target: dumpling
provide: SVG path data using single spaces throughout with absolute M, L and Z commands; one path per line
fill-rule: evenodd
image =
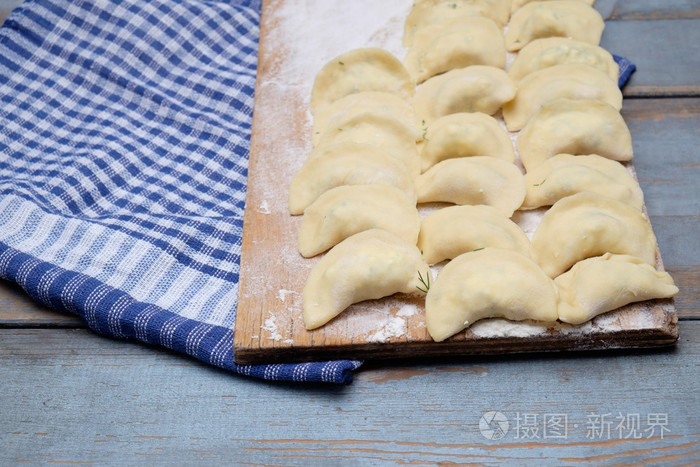
M 516 12 L 514 11 L 522 7 L 526 4 L 530 3 L 534 1 L 551 1 L 549 0 L 511 0 L 511 12 Z M 594 6 L 595 0 L 578 0 L 590 6 Z
M 586 65 L 573 64 L 554 66 L 537 71 L 528 75 L 519 82 L 515 98 L 503 106 L 503 115 L 507 128 L 511 131 L 517 131 L 524 127 L 532 116 L 544 105 L 559 98 L 600 100 L 607 103 L 619 111 L 622 107 L 622 94 L 616 83 L 611 80 L 605 73 Z
M 332 248 L 313 268 L 303 290 L 303 317 L 306 328 L 310 330 L 320 327 L 339 314 L 353 303 L 371 299 L 377 299 L 397 293 L 416 293 L 422 285 L 421 279 L 427 282 L 431 276 L 431 272 L 415 245 L 400 239 L 388 232 L 378 229 L 372 229 L 353 235 Z
M 503 69 L 480 65 L 476 65 L 460 69 L 452 70 L 428 80 L 419 87 L 414 98 L 414 107 L 419 120 L 424 120 L 428 125 L 441 116 L 461 112 L 480 112 L 492 115 L 515 96 L 516 88 L 512 80 Z
M 313 135 L 312 140 L 315 147 L 319 144 L 322 134 L 329 128 L 337 127 L 340 123 L 360 114 L 369 113 L 394 119 L 408 128 L 414 133 L 415 141 L 422 139 L 423 130 L 417 122 L 412 105 L 398 95 L 385 92 L 368 91 L 348 95 L 319 110 L 314 117 Z
M 602 17 L 595 9 L 581 1 L 573 0 L 554 0 L 550 1 L 528 3 L 513 13 L 505 39 L 507 51 L 516 52 L 535 39 L 547 37 L 567 37 L 595 45 L 599 44 L 605 24 Z
M 305 257 L 311 257 L 323 252 L 350 236 L 363 231 L 375 228 L 383 229 L 412 244 L 416 244 L 421 222 L 415 203 L 403 192 L 395 187 L 382 185 L 349 185 L 332 188 L 324 193 L 305 209 L 299 233 L 298 250 Z
M 633 149 L 630 131 L 618 110 L 603 101 L 559 99 L 543 106 L 530 120 L 517 137 L 517 148 L 523 166 L 529 171 L 554 155 L 562 153 L 571 154 L 596 154 L 612 160 L 623 161 L 631 160 L 633 156 Z
M 326 130 L 322 136 L 317 148 L 321 149 L 325 146 L 341 142 L 355 142 L 370 145 L 383 150 L 406 166 L 413 177 L 417 176 L 420 172 L 420 160 L 415 141 L 415 135 L 411 130 L 395 119 L 377 114 L 363 113 L 354 116 Z M 310 154 L 309 158 L 314 158 L 316 150 Z
M 619 76 L 619 67 L 609 52 L 601 47 L 572 39 L 559 37 L 554 37 L 534 40 L 519 51 L 515 59 L 508 70 L 509 76 L 517 82 L 527 75 L 538 70 L 562 64 L 584 64 L 595 68 L 607 74 L 613 82 L 617 83 Z
M 652 266 L 656 264 L 656 239 L 649 223 L 640 211 L 616 200 L 597 194 L 583 192 L 564 198 L 553 205 L 543 216 L 540 224 L 533 235 L 531 243 L 531 256 L 550 277 L 555 277 L 566 271 L 577 262 L 590 257 L 600 256 L 606 253 L 627 254 L 637 257 Z
M 508 0 L 426 0 L 415 3 L 404 24 L 403 46 L 410 47 L 414 42 L 414 37 L 419 30 L 427 26 L 436 26 L 451 22 L 458 19 L 474 16 L 480 16 L 490 18 L 502 27 L 507 23 L 510 15 Z
M 289 206 L 291 215 L 302 214 L 305 208 L 315 201 L 322 193 L 337 186 L 348 185 L 359 185 L 376 184 L 393 186 L 401 190 L 413 199 L 415 195 L 413 178 L 406 167 L 384 151 L 380 149 L 365 144 L 349 142 L 344 142 L 324 147 L 319 151 L 315 152 L 316 156 L 308 160 L 295 175 L 290 183 Z
M 516 160 L 514 150 L 509 136 L 506 132 L 492 116 L 477 112 L 475 113 L 457 113 L 441 117 L 434 121 L 427 129 L 424 143 L 420 152 L 421 170 L 425 171 L 437 163 L 447 159 L 462 157 L 479 156 L 486 156 L 495 157 L 512 163 Z
M 506 52 L 501 28 L 491 19 L 478 16 L 470 16 L 447 23 L 423 27 L 416 33 L 415 40 L 408 52 L 404 61 L 406 68 L 418 84 L 433 76 L 454 69 L 474 65 L 485 65 L 501 68 L 505 67 L 506 59 Z
M 587 155 L 575 156 L 567 154 L 559 154 L 547 160 L 525 175 L 526 193 L 522 208 L 534 208 L 552 205 L 562 198 L 581 192 L 591 192 L 603 195 L 615 199 L 636 209 L 642 210 L 643 200 L 643 194 L 639 185 L 624 166 L 618 162 L 607 159 L 597 155 Z
M 515 165 L 500 159 L 484 156 L 475 156 L 463 158 L 449 159 L 437 164 L 416 179 L 416 190 L 419 203 L 438 202 L 445 202 L 463 205 L 491 205 L 508 217 L 512 216 L 513 212 L 521 206 L 525 195 L 525 185 L 523 175 Z
M 630 303 L 653 299 L 670 298 L 679 292 L 669 273 L 657 270 L 634 256 L 607 254 L 601 256 L 584 260 L 576 264 L 567 272 L 556 278 L 555 282 L 559 290 L 558 314 L 561 321 L 573 324 L 583 323 L 598 315 L 621 307 Z
M 337 57 L 328 62 L 318 73 L 315 78 L 312 89 L 310 105 L 312 114 L 335 101 L 350 94 L 366 91 L 377 91 L 395 93 L 407 99 L 414 95 L 415 85 L 407 71 L 398 59 L 385 50 L 377 48 L 362 48 L 352 50 Z
M 422 222 L 418 239 L 418 245 L 427 264 L 435 264 L 447 259 L 452 259 L 462 254 L 486 247 L 492 247 L 510 250 L 529 256 L 530 242 L 521 228 L 509 219 L 501 212 L 489 206 L 452 206 L 440 209 L 429 214 Z
M 486 248 L 481 250 L 464 254 L 450 261 L 441 271 L 426 295 L 426 321 L 428 332 L 435 341 L 440 342 L 462 330 L 480 319 L 498 317 L 513 320 L 523 320 L 528 319 L 549 322 L 557 321 L 557 293 L 554 283 L 532 260 L 517 252 L 493 248 Z

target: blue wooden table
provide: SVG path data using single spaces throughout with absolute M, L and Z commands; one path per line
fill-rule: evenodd
M 380 464 L 593 465 L 700 465 L 700 453 L 700 259 L 700 3 L 696 0 L 653 1 L 649 0 L 598 0 L 596 7 L 607 20 L 602 45 L 614 53 L 628 57 L 639 66 L 626 88 L 623 114 L 633 135 L 636 167 L 667 270 L 682 290 L 676 298 L 681 336 L 676 346 L 669 349 L 492 357 L 365 364 L 349 386 L 285 384 L 264 382 L 237 376 L 160 349 L 114 341 L 93 334 L 76 318 L 51 312 L 31 302 L 14 284 L 0 283 L 0 465 L 72 463 L 167 465 L 228 463 L 278 465 Z

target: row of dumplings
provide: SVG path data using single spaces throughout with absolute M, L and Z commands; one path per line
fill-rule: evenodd
M 323 325 L 353 303 L 400 293 L 426 292 L 426 324 L 432 339 L 441 341 L 485 317 L 580 323 L 630 302 L 672 296 L 678 291 L 669 275 L 655 270 L 656 239 L 642 211 L 643 198 L 638 184 L 620 162 L 632 159 L 631 135 L 619 112 L 623 98 L 616 84 L 618 68 L 609 53 L 597 45 L 604 24 L 588 1 L 564 0 L 530 2 L 502 0 L 419 1 L 405 23 L 404 44 L 410 48 L 404 64 L 382 49 L 355 49 L 332 60 L 316 75 L 311 98 L 314 149 L 290 184 L 290 213 L 304 214 L 299 235 L 299 250 L 306 258 L 329 250 L 312 271 L 303 292 L 304 321 L 309 330 Z M 530 240 L 510 218 L 516 210 L 552 205 Z M 519 170 L 509 135 L 493 116 L 501 110 L 508 131 L 521 130 L 515 143 L 526 175 Z M 421 221 L 415 203 L 448 202 L 458 205 L 437 210 Z M 430 265 L 450 260 L 433 284 Z M 506 74 L 504 70 L 506 51 L 521 50 Z M 500 31 L 512 8 L 514 12 L 505 39 Z M 583 30 L 576 31 L 581 22 L 559 19 L 587 17 Z

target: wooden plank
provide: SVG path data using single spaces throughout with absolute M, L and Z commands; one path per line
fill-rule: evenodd
M 358 372 L 354 384 L 344 387 L 274 384 L 228 374 L 185 357 L 139 345 L 127 345 L 80 330 L 0 330 L 0 394 L 4 395 L 0 409 L 0 464 L 26 463 L 167 464 L 225 464 L 324 465 L 347 462 L 356 465 L 462 463 L 513 465 L 573 464 L 678 465 L 700 462 L 700 420 L 698 413 L 697 369 L 700 358 L 700 322 L 684 321 L 680 341 L 674 349 L 661 351 L 566 353 L 510 358 L 486 358 L 454 359 L 437 363 L 415 361 L 398 363 L 392 368 L 368 366 Z M 488 411 L 502 411 L 511 425 L 504 439 L 488 440 L 479 431 L 480 417 Z M 543 417 L 547 415 L 565 415 L 568 429 L 565 438 L 543 438 Z M 636 413 L 640 418 L 640 438 L 626 437 L 629 433 L 616 428 L 622 418 L 633 420 Z M 659 427 L 648 440 L 648 416 L 657 414 L 666 421 L 662 440 Z M 594 434 L 594 417 L 607 415 L 611 433 Z M 525 437 L 526 418 L 537 418 L 538 434 L 531 439 Z
M 26 294 L 17 284 L 2 280 L 0 283 L 0 327 L 26 327 L 30 326 L 51 327 L 85 327 L 83 321 L 78 317 L 64 313 L 60 313 L 49 309 L 38 303 L 30 299 Z
M 630 128 L 635 154 L 634 162 L 638 177 L 645 196 L 645 202 L 651 215 L 688 216 L 699 215 L 700 186 L 697 182 L 700 177 L 700 161 L 697 148 L 700 147 L 700 99 L 687 99 L 624 99 L 622 114 Z
M 688 319 L 700 319 L 700 266 L 696 265 L 690 266 L 685 266 L 680 265 L 667 268 L 667 270 L 680 290 L 678 295 L 674 299 L 679 320 Z M 698 229 L 692 231 L 697 235 Z
M 667 0 L 660 2 L 657 0 L 596 0 L 594 6 L 601 14 L 606 21 L 642 20 L 681 19 L 700 19 L 700 6 L 696 1 L 690 0 Z
M 623 89 L 624 97 L 687 96 L 700 96 L 700 83 L 697 78 L 700 67 L 700 19 L 685 19 L 679 20 L 633 21 L 607 21 L 600 45 L 613 53 L 627 58 L 637 65 L 637 70 Z
M 261 37 L 259 67 L 242 250 L 240 290 L 234 341 L 235 356 L 237 363 L 250 364 L 277 361 L 304 361 L 331 358 L 395 358 L 418 353 L 433 355 L 515 352 L 608 346 L 666 345 L 675 341 L 676 329 L 672 301 L 660 306 L 652 302 L 627 306 L 617 315 L 607 315 L 571 333 L 568 327 L 556 326 L 533 328 L 518 325 L 513 329 L 483 334 L 479 329 L 498 322 L 480 323 L 440 344 L 433 343 L 425 328 L 423 298 L 393 297 L 354 305 L 323 327 L 312 331 L 306 331 L 302 317 L 301 294 L 307 275 L 319 258 L 305 259 L 298 254 L 296 245 L 301 216 L 290 217 L 287 206 L 289 180 L 302 164 L 310 148 L 311 119 L 308 110 L 308 98 L 316 69 L 335 56 L 354 47 L 378 46 L 393 52 L 399 43 L 404 15 L 391 9 L 368 12 L 376 21 L 372 33 L 361 32 L 356 44 L 348 44 L 342 29 L 331 28 L 325 15 L 304 15 L 303 22 L 320 36 L 329 35 L 328 42 L 318 42 L 314 39 L 294 38 L 298 18 L 284 1 L 265 2 Z M 638 323 L 646 320 L 647 324 L 637 327 Z

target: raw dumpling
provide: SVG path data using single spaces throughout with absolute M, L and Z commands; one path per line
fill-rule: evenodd
M 516 251 L 529 257 L 530 242 L 521 228 L 509 219 L 501 212 L 489 206 L 450 206 L 433 212 L 424 219 L 421 225 L 418 240 L 418 245 L 427 264 L 435 264 L 447 259 L 452 259 L 462 254 L 486 247 L 492 247 Z
M 315 201 L 322 193 L 337 186 L 348 185 L 362 185 L 373 184 L 394 186 L 408 195 L 411 199 L 415 199 L 415 194 L 413 178 L 405 166 L 383 150 L 365 144 L 349 142 L 344 142 L 325 147 L 315 152 L 315 157 L 309 159 L 294 176 L 291 182 L 289 199 L 290 213 L 294 215 L 302 214 L 305 208 Z
M 617 83 L 619 76 L 619 67 L 609 52 L 601 47 L 572 39 L 559 37 L 538 39 L 530 43 L 520 50 L 508 71 L 509 76 L 517 82 L 527 75 L 538 70 L 562 64 L 582 64 L 594 67 L 607 74 L 613 82 Z
M 506 65 L 506 52 L 501 28 L 491 19 L 478 16 L 470 16 L 447 23 L 428 26 L 420 29 L 416 34 L 414 43 L 410 48 L 404 61 L 406 68 L 418 84 L 433 76 L 454 69 L 474 65 L 485 65 L 502 68 Z
M 535 39 L 549 37 L 566 37 L 596 45 L 600 43 L 601 36 L 605 25 L 602 17 L 595 9 L 581 1 L 573 0 L 554 0 L 550 1 L 529 3 L 515 11 L 511 18 L 505 38 L 507 51 L 516 52 Z
M 517 146 L 522 165 L 529 171 L 554 155 L 562 153 L 571 154 L 596 154 L 616 161 L 627 161 L 633 158 L 633 149 L 630 131 L 618 110 L 605 102 L 589 100 L 558 99 L 543 106 L 530 120 L 517 137 Z
M 412 244 L 416 244 L 420 227 L 420 217 L 413 200 L 400 190 L 392 186 L 376 185 L 350 185 L 333 188 L 325 192 L 305 210 L 299 234 L 299 251 L 305 257 L 311 257 L 323 252 L 350 236 L 363 231 L 375 228 L 383 229 Z
M 593 193 L 579 193 L 562 199 L 553 205 L 544 215 L 540 224 L 534 233 L 531 243 L 531 256 L 549 276 L 554 278 L 567 270 L 577 262 L 590 257 L 600 256 L 606 253 L 627 254 L 637 257 L 652 266 L 656 264 L 656 239 L 649 223 L 641 211 L 613 199 Z
M 487 156 L 499 158 L 512 163 L 515 161 L 515 153 L 509 136 L 506 132 L 492 116 L 477 112 L 475 113 L 457 113 L 441 117 L 436 120 L 428 127 L 420 154 L 421 164 L 421 170 L 425 171 L 437 163 L 447 159 L 462 157 L 479 156 Z
M 522 208 L 534 208 L 552 205 L 562 198 L 581 192 L 592 192 L 610 197 L 641 211 L 643 203 L 643 194 L 639 185 L 624 166 L 618 162 L 607 159 L 597 155 L 587 155 L 575 156 L 567 154 L 559 154 L 547 160 L 525 175 L 526 189 L 526 196 Z
M 559 276 L 554 280 L 559 290 L 558 314 L 561 321 L 573 324 L 583 323 L 598 315 L 618 308 L 630 303 L 659 298 L 670 298 L 679 292 L 669 273 L 657 270 L 634 256 L 606 254 L 602 256 L 583 260 L 572 267 L 570 271 Z
M 461 112 L 481 112 L 491 115 L 497 112 L 503 105 L 515 96 L 516 88 L 512 80 L 502 69 L 480 65 L 476 65 L 464 68 L 452 70 L 428 80 L 418 88 L 414 101 L 414 105 L 418 119 L 422 119 L 428 124 L 441 116 Z
M 414 42 L 414 38 L 417 32 L 424 27 L 437 26 L 463 18 L 474 16 L 480 16 L 490 18 L 502 27 L 507 23 L 510 15 L 508 0 L 453 0 L 449 1 L 441 0 L 428 0 L 415 3 L 404 24 L 403 46 L 410 47 Z
M 537 0 L 511 0 L 511 12 L 516 12 L 514 11 L 522 7 L 526 4 L 530 3 Z M 595 0 L 578 0 L 590 6 L 594 6 Z M 548 0 L 538 0 L 541 1 L 550 1 Z
M 415 86 L 407 71 L 398 59 L 385 50 L 377 48 L 363 48 L 350 51 L 331 60 L 317 73 L 312 89 L 310 105 L 312 114 L 335 101 L 350 94 L 366 91 L 377 91 L 395 93 L 407 99 L 413 95 Z
M 441 271 L 427 293 L 426 302 L 426 321 L 428 332 L 435 341 L 440 342 L 466 328 L 480 319 L 498 317 L 513 320 L 521 320 L 530 319 L 540 321 L 553 322 L 557 320 L 557 293 L 554 283 L 532 260 L 517 252 L 493 248 L 486 248 L 481 250 L 464 254 L 450 261 Z
M 329 128 L 337 127 L 340 123 L 360 114 L 370 113 L 394 119 L 413 131 L 415 139 L 420 141 L 423 131 L 417 123 L 413 107 L 406 100 L 395 94 L 383 92 L 368 91 L 348 95 L 338 100 L 318 111 L 314 117 L 313 140 L 314 147 L 319 144 L 322 134 Z
M 377 114 L 363 113 L 354 116 L 328 129 L 321 137 L 318 148 L 341 142 L 355 142 L 370 145 L 383 150 L 406 166 L 413 177 L 417 176 L 420 172 L 420 158 L 415 142 L 415 135 L 411 130 L 395 119 Z M 314 157 L 314 151 L 309 157 Z
M 525 184 L 523 175 L 515 165 L 500 159 L 484 156 L 476 156 L 464 158 L 449 159 L 439 163 L 417 178 L 416 183 L 416 189 L 419 203 L 438 202 L 445 202 L 463 205 L 490 205 L 497 209 L 508 217 L 512 216 L 513 212 L 521 206 L 525 195 Z
M 542 106 L 559 98 L 601 100 L 612 106 L 619 111 L 622 107 L 622 94 L 616 83 L 611 80 L 606 74 L 590 66 L 577 64 L 559 65 L 543 69 L 530 74 L 519 82 L 515 98 L 503 106 L 503 115 L 507 128 L 511 131 L 517 131 L 524 127 L 528 121 Z
M 353 235 L 332 248 L 313 268 L 303 290 L 303 312 L 304 322 L 307 329 L 315 329 L 328 322 L 352 304 L 365 300 L 382 298 L 396 293 L 416 293 L 422 285 L 421 278 L 427 281 L 431 276 L 430 269 L 422 258 L 419 250 L 414 244 L 407 242 L 384 230 L 374 229 Z

